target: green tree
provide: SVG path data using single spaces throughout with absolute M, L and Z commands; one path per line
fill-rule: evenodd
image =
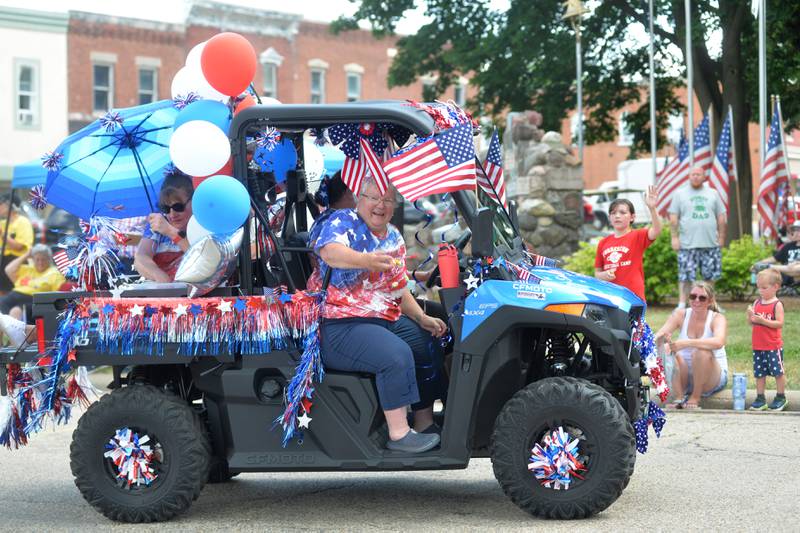
M 544 115 L 544 128 L 558 129 L 568 110 L 575 108 L 575 71 L 574 32 L 562 21 L 563 3 L 553 0 L 512 0 L 505 12 L 494 11 L 487 0 L 351 0 L 360 5 L 352 18 L 341 18 L 332 25 L 335 32 L 355 28 L 359 21 L 367 21 L 378 36 L 393 33 L 399 20 L 416 5 L 423 5 L 428 22 L 413 35 L 400 36 L 397 55 L 389 72 L 389 86 L 404 86 L 424 75 L 434 73 L 439 77 L 433 91 L 441 95 L 460 73 L 468 73 L 479 92 L 468 104 L 475 112 L 497 116 L 509 111 L 535 109 Z M 585 137 L 587 144 L 615 139 L 617 124 L 615 115 L 624 105 L 640 103 L 627 117 L 635 138 L 630 155 L 649 151 L 649 96 L 643 89 L 648 77 L 648 52 L 645 40 L 647 21 L 647 1 L 606 0 L 585 2 L 593 11 L 583 19 Z M 739 169 L 743 227 L 746 233 L 751 226 L 752 185 L 747 170 L 751 168 L 747 123 L 758 120 L 757 23 L 746 0 L 693 0 L 692 22 L 695 93 L 703 109 L 712 108 L 717 133 L 729 104 L 733 108 L 737 163 Z M 800 33 L 797 22 L 800 18 L 800 2 L 772 2 L 768 11 L 768 91 L 781 95 L 786 127 L 796 127 L 800 118 Z M 658 132 L 665 131 L 669 116 L 684 111 L 673 90 L 684 85 L 685 10 L 683 0 L 655 0 L 656 94 Z M 728 224 L 733 237 L 738 237 L 738 224 Z M 659 146 L 667 141 L 659 134 Z

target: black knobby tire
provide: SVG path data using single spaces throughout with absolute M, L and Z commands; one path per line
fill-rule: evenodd
M 165 521 L 186 510 L 199 495 L 208 477 L 211 453 L 210 444 L 197 415 L 185 401 L 172 394 L 143 383 L 115 390 L 91 406 L 81 418 L 74 433 L 71 448 L 71 467 L 76 485 L 86 500 L 97 510 L 112 520 L 137 523 Z M 126 486 L 115 479 L 113 467 L 108 459 L 104 458 L 105 446 L 118 430 L 125 427 L 149 435 L 153 445 L 159 443 L 161 461 L 156 466 L 158 476 L 150 486 Z
M 559 519 L 573 519 L 589 517 L 606 509 L 620 496 L 634 471 L 636 452 L 633 428 L 619 402 L 599 386 L 571 377 L 547 378 L 531 384 L 518 392 L 507 402 L 498 416 L 490 444 L 490 450 L 495 477 L 511 500 L 524 510 L 537 517 Z M 567 491 L 544 487 L 528 468 L 531 450 L 546 432 L 554 430 L 560 426 L 580 438 L 579 449 L 587 468 L 583 480 L 574 479 Z

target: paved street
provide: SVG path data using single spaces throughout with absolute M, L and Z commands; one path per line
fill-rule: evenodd
M 225 485 L 208 486 L 187 514 L 163 526 L 114 525 L 114 531 L 255 530 L 331 529 L 344 530 L 520 530 L 546 526 L 550 531 L 597 530 L 619 530 L 625 528 L 740 530 L 757 528 L 769 516 L 769 529 L 796 529 L 794 492 L 800 484 L 800 471 L 794 464 L 800 455 L 800 416 L 791 413 L 777 414 L 712 412 L 670 414 L 662 439 L 651 442 L 651 452 L 638 458 L 636 471 L 624 494 L 609 510 L 590 520 L 581 522 L 544 522 L 528 517 L 507 500 L 494 479 L 489 460 L 474 460 L 467 471 L 371 474 L 339 473 L 305 474 L 246 474 Z M 0 530 L 104 530 L 113 524 L 87 506 L 72 482 L 67 459 L 72 426 L 36 435 L 28 447 L 15 452 L 0 451 L 0 501 L 3 507 Z M 757 437 L 763 444 L 760 451 L 752 443 Z

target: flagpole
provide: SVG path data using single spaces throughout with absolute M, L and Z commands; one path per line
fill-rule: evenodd
M 689 148 L 689 159 L 690 167 L 694 166 L 694 129 L 693 122 L 694 118 L 693 73 L 693 55 L 692 51 L 691 20 L 691 0 L 685 0 L 686 36 L 685 49 L 686 47 L 687 81 L 688 121 L 689 136 L 688 140 Z
M 759 49 L 758 53 L 759 77 L 759 117 L 760 145 L 759 149 L 760 161 L 760 168 L 763 169 L 766 155 L 767 95 L 766 66 L 766 0 L 759 0 L 758 21 L 758 35 Z
M 653 21 L 654 15 L 653 0 L 649 0 L 649 32 L 650 36 L 649 51 L 650 89 L 650 135 L 652 168 L 652 184 L 656 185 L 657 167 L 657 143 L 656 104 L 654 62 L 654 38 Z
M 736 205 L 738 220 L 739 236 L 743 236 L 743 223 L 741 201 L 738 173 L 738 169 L 736 161 L 736 154 L 733 117 L 732 110 L 732 106 L 729 105 L 728 114 L 730 122 L 731 147 L 733 168 L 733 178 L 735 181 Z

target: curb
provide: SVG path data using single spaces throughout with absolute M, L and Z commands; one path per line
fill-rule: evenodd
M 701 410 L 728 411 L 733 411 L 733 404 L 732 391 L 729 387 L 710 397 L 703 398 L 700 403 Z M 785 393 L 788 403 L 787 407 L 781 412 L 800 412 L 800 391 L 794 390 L 787 390 Z M 756 394 L 755 389 L 748 389 L 746 394 L 745 405 L 745 411 L 736 411 L 739 412 L 746 412 L 750 404 L 755 400 Z M 768 402 L 776 395 L 776 390 L 766 390 L 765 395 Z M 657 398 L 656 390 L 651 389 L 651 398 Z M 667 402 L 662 403 L 658 402 L 661 407 L 672 400 L 671 396 Z M 760 413 L 754 411 L 750 413 Z

